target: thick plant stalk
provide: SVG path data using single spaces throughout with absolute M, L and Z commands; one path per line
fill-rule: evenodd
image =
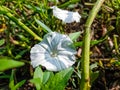
M 10 9 L 6 8 L 8 7 L 0 6 L 0 14 L 4 14 L 5 15 L 9 18 L 14 22 L 17 24 L 22 28 L 32 35 L 34 38 L 40 41 L 43 39 L 41 38 L 36 34 L 29 28 L 15 17 L 8 11 Z
M 84 37 L 83 44 L 82 60 L 81 65 L 82 72 L 82 76 L 80 86 L 80 90 L 89 90 L 90 88 L 90 79 L 89 68 L 90 58 L 89 53 L 90 55 L 89 51 L 90 53 L 90 39 L 91 25 L 92 24 L 95 17 L 98 12 L 104 1 L 105 0 L 97 0 L 97 1 L 94 6 L 92 10 L 91 10 L 88 18 L 85 25 Z

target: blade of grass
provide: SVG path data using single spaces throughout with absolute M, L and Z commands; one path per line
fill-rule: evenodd
M 91 26 L 96 15 L 104 1 L 105 0 L 97 0 L 97 1 L 94 6 L 92 10 L 91 10 L 88 18 L 85 25 L 84 37 L 83 44 L 82 60 L 81 65 L 82 72 L 82 76 L 80 86 L 80 90 L 90 90 L 90 79 L 89 70 L 90 56 L 89 57 L 90 53 L 90 36 Z
M 115 49 L 118 54 L 120 54 L 119 50 L 118 41 L 117 43 L 117 38 L 118 36 L 117 35 L 113 35 L 114 41 Z
M 37 24 L 41 26 L 45 32 L 47 31 L 48 32 L 52 32 L 52 30 L 43 23 L 35 18 L 34 18 Z
M 68 1 L 63 4 L 58 6 L 59 8 L 63 8 L 66 7 L 71 4 L 76 3 L 82 1 L 80 0 L 70 0 Z
M 7 7 L 4 6 L 0 6 L 0 14 L 4 14 L 5 15 L 18 25 L 29 33 L 36 39 L 40 41 L 43 39 L 41 38 L 36 34 L 29 28 L 23 23 L 20 21 L 9 12 L 8 11 Z

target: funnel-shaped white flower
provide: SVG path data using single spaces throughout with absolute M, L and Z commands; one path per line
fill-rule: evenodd
M 43 41 L 38 44 L 37 44 L 33 47 L 32 48 L 30 52 L 31 63 L 33 67 L 36 67 L 40 65 L 46 67 L 47 70 L 54 71 L 59 71 L 63 69 L 67 68 L 71 66 L 75 63 L 75 57 L 76 51 L 73 45 L 73 43 L 70 38 L 66 35 L 63 35 L 56 32 L 51 32 L 44 36 Z
M 80 22 L 80 19 L 81 17 L 78 12 L 74 12 L 60 9 L 56 6 L 54 6 L 50 8 L 54 9 L 53 10 L 53 15 L 57 18 L 61 20 L 65 23 L 79 22 Z

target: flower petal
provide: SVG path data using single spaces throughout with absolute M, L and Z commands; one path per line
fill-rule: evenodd
M 47 63 L 42 63 L 42 66 L 46 67 L 47 70 L 52 71 L 59 71 L 63 69 L 67 68 L 66 65 L 57 58 L 48 58 L 50 59 L 45 62 Z
M 73 56 L 62 56 L 64 55 L 60 56 L 60 54 L 58 57 L 61 62 L 64 63 L 64 64 L 66 67 L 67 68 L 71 66 L 75 63 L 75 56 L 71 55 Z M 64 67 L 64 69 L 65 69 L 65 68 Z
M 75 21 L 78 22 L 80 22 L 80 19 L 81 17 L 78 12 L 74 12 L 60 9 L 56 6 L 54 6 L 50 8 L 53 9 L 53 15 L 57 18 L 61 20 L 65 23 L 71 23 Z
M 37 67 L 39 65 L 44 61 L 46 56 L 50 56 L 49 52 L 46 52 L 46 49 L 41 46 L 42 45 L 37 44 L 33 47 L 32 46 L 30 53 L 32 54 L 30 55 L 31 61 L 31 65 L 32 63 L 33 67 Z

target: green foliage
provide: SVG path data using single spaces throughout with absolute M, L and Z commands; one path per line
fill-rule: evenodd
M 30 49 L 26 49 L 21 51 L 13 58 L 18 59 L 22 58 L 22 56 Z
M 13 83 L 15 82 L 13 81 L 10 82 L 10 86 L 11 90 L 16 90 L 22 86 L 26 81 L 27 80 L 23 80 L 19 82 L 15 85 Z
M 45 32 L 47 31 L 48 32 L 52 32 L 52 30 L 43 23 L 35 18 L 36 23 L 42 27 Z
M 54 74 L 51 72 L 46 71 L 42 74 L 44 74 L 43 77 L 43 84 L 45 85 L 50 77 L 51 76 Z
M 37 67 L 35 70 L 34 75 L 32 80 L 30 80 L 31 82 L 35 84 L 37 90 L 40 90 L 42 85 L 43 77 L 43 72 L 40 67 Z
M 71 66 L 70 68 L 63 70 L 57 73 L 53 76 L 51 77 L 49 81 L 45 84 L 45 87 L 41 90 L 64 90 L 66 85 L 67 85 L 67 81 L 69 80 L 73 71 L 73 69 Z
M 99 64 L 96 63 L 94 63 L 90 65 L 90 78 L 91 82 L 90 80 L 91 86 L 93 82 L 97 79 L 99 75 L 99 71 L 94 71 L 93 73 L 93 69 L 94 69 L 98 67 L 97 65 Z
M 0 42 L 0 46 L 1 46 L 5 43 L 5 39 L 1 39 Z
M 72 0 L 65 2 L 65 3 L 60 5 L 59 7 L 64 8 L 70 6 L 70 5 L 81 1 L 82 0 Z
M 64 89 L 67 84 L 67 83 L 71 76 L 73 71 L 73 68 L 71 67 L 67 69 L 66 69 L 54 74 L 51 72 L 47 71 L 43 72 L 40 68 L 41 67 L 37 67 L 35 70 L 34 74 L 33 79 L 29 80 L 35 85 L 37 90 L 64 90 Z
M 96 72 L 91 71 L 90 74 L 90 78 L 91 82 L 90 80 L 91 85 L 92 85 L 94 81 L 98 78 L 99 74 L 99 71 L 94 71 Z
M 23 85 L 26 81 L 27 80 L 23 80 L 19 82 L 14 86 L 14 89 L 12 86 L 13 90 L 16 90 Z
M 23 85 L 26 81 L 27 80 L 23 80 L 19 82 L 15 85 L 15 80 L 14 79 L 15 75 L 14 77 L 15 73 L 15 70 L 12 70 L 11 76 L 10 79 L 9 88 L 12 90 L 16 90 Z
M 96 45 L 100 43 L 105 41 L 107 37 L 107 36 L 98 40 L 91 40 L 91 41 L 90 43 L 91 47 Z M 82 46 L 83 42 L 82 41 L 80 42 L 76 42 L 74 43 L 76 47 L 81 46 Z
M 10 77 L 11 76 L 4 73 L 5 72 L 0 72 L 0 79 L 9 79 Z
M 116 66 L 120 66 L 120 59 L 119 61 L 115 61 L 113 64 Z
M 120 9 L 120 0 L 112 0 L 112 5 L 115 9 L 119 10 L 117 9 Z
M 70 33 L 69 36 L 70 37 L 72 41 L 76 41 L 79 37 L 80 36 L 80 32 L 76 32 L 74 33 Z
M 23 62 L 17 61 L 12 59 L 8 57 L 0 57 L 0 71 L 5 71 L 5 70 L 14 68 L 23 66 L 25 63 Z
M 47 72 L 49 71 L 43 72 L 39 66 L 35 69 L 33 79 L 30 80 L 30 82 L 34 83 L 35 86 L 37 90 L 41 90 L 42 87 L 45 83 L 46 85 L 46 83 L 50 77 L 52 75 L 50 74 L 54 74 L 51 72 Z

